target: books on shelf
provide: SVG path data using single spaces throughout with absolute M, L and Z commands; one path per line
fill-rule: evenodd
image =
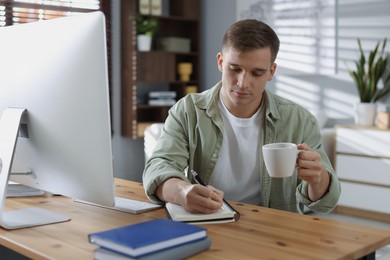
M 173 99 L 176 98 L 176 92 L 174 91 L 152 91 L 148 93 L 150 99 L 151 98 L 158 98 L 160 99 L 169 98 Z
M 199 240 L 205 239 L 207 236 L 205 228 L 167 219 L 156 219 L 148 221 L 108 230 L 89 234 L 89 241 L 101 247 L 129 257 L 137 258 L 142 256 L 182 245 Z
M 167 259 L 185 259 L 206 250 L 210 248 L 211 244 L 211 240 L 209 237 L 205 237 L 205 238 L 173 247 L 137 257 L 133 257 L 103 248 L 101 247 L 95 250 L 95 260 L 104 260 L 108 259 L 113 260 L 118 260 L 133 259 L 144 260 Z
M 150 0 L 150 7 L 151 13 L 152 15 L 156 15 L 157 16 L 162 15 L 162 0 Z
M 148 103 L 149 105 L 160 106 L 173 106 L 176 102 L 176 100 L 174 99 L 149 99 Z
M 149 15 L 151 12 L 151 7 L 150 0 L 139 0 L 139 13 L 143 15 Z
M 176 99 L 176 92 L 174 91 L 151 91 L 148 96 L 149 98 L 148 103 L 149 105 L 162 106 L 171 106 L 175 104 L 176 102 L 175 97 Z
M 139 13 L 143 15 L 168 16 L 170 15 L 170 0 L 139 0 Z
M 239 219 L 239 213 L 230 205 L 224 202 L 223 206 L 218 212 L 206 214 L 202 213 L 191 213 L 187 211 L 181 206 L 176 204 L 170 203 L 166 203 L 165 207 L 171 219 L 173 220 L 190 223 L 208 224 L 223 223 L 234 222 Z

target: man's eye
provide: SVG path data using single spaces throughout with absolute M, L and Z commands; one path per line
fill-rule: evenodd
M 234 72 L 240 72 L 241 70 L 242 69 L 238 68 L 231 67 L 230 70 Z
M 264 73 L 264 72 L 254 72 L 253 75 L 255 77 L 260 77 L 265 74 Z

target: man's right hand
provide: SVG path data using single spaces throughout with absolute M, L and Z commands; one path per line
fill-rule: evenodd
M 167 202 L 178 204 L 184 207 L 187 211 L 195 213 L 210 213 L 218 211 L 222 207 L 223 203 L 223 199 L 224 193 L 221 191 L 211 186 L 204 186 L 197 184 L 191 184 L 180 179 L 172 178 L 167 180 L 159 186 L 157 187 L 156 192 L 157 197 L 161 200 Z

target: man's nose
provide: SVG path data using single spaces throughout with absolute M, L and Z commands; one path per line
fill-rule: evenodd
M 241 88 L 247 88 L 249 86 L 250 82 L 250 76 L 246 73 L 242 72 L 244 73 L 241 73 L 238 79 L 238 83 L 237 85 Z

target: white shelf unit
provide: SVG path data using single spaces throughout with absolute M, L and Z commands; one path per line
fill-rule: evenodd
M 338 206 L 369 212 L 381 214 L 390 221 L 390 131 L 381 129 L 353 126 L 336 126 L 336 171 L 341 183 L 341 195 Z

